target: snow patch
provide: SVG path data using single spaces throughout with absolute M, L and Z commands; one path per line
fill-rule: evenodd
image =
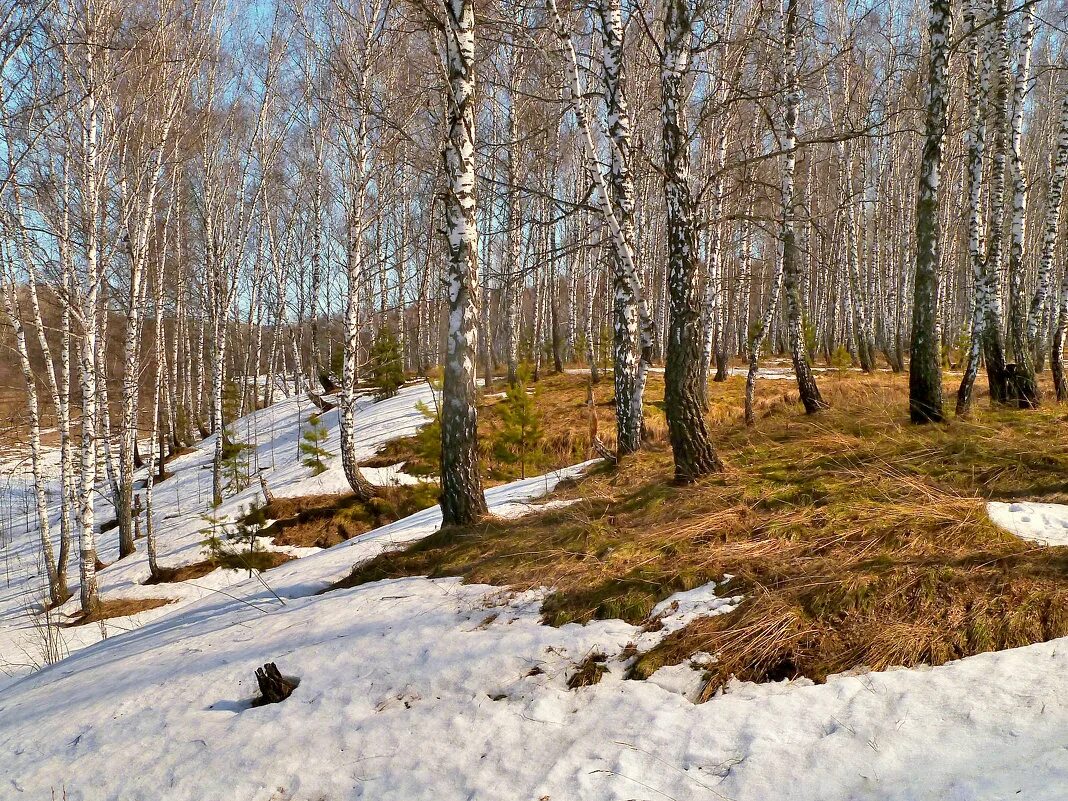
M 1045 546 L 1068 546 L 1068 505 L 1055 503 L 1017 502 L 1008 503 L 992 501 L 987 503 L 987 511 L 992 522 L 1021 539 Z
M 712 582 L 687 591 L 676 593 L 655 606 L 650 615 L 650 620 L 659 624 L 658 631 L 664 635 L 682 629 L 695 619 L 729 613 L 738 607 L 744 597 L 740 595 L 724 597 L 717 595 L 717 590 L 725 586 L 732 578 L 728 573 L 721 582 Z

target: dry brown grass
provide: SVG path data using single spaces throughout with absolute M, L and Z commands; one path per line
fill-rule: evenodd
M 176 567 L 158 567 L 157 576 L 145 580 L 144 585 L 150 585 L 165 583 L 175 583 L 199 579 L 213 572 L 219 566 L 210 560 L 204 560 Z
M 65 624 L 69 627 L 78 626 L 109 619 L 128 616 L 169 604 L 174 599 L 150 598 L 131 599 L 127 598 L 112 598 L 114 599 L 101 600 L 96 609 L 90 614 L 79 613 Z
M 279 551 L 257 550 L 252 553 L 238 551 L 234 551 L 229 558 L 216 563 L 219 566 L 235 570 L 247 570 L 261 572 L 272 569 L 293 560 L 297 559 L 298 557 Z
M 361 501 L 353 495 L 324 495 L 274 499 L 266 506 L 266 516 L 275 521 L 263 531 L 277 545 L 326 548 L 436 504 L 438 490 L 436 484 L 420 483 L 378 488 L 376 496 L 369 501 Z
M 599 683 L 608 669 L 606 665 L 607 656 L 599 652 L 589 654 L 578 666 L 576 670 L 568 678 L 567 685 L 569 689 L 576 689 Z
M 590 434 L 597 436 L 612 451 L 615 447 L 614 391 L 610 375 L 593 386 L 595 425 L 591 425 L 591 411 L 588 402 L 588 376 L 571 373 L 550 373 L 528 386 L 530 391 L 536 393 L 537 407 L 544 436 L 541 446 L 527 457 L 526 472 L 527 476 L 565 467 L 596 456 Z M 493 443 L 502 426 L 498 404 L 505 385 L 499 381 L 489 393 L 479 399 L 479 422 L 480 454 L 484 483 L 489 487 L 520 478 L 520 465 L 501 460 L 495 455 Z M 427 438 L 418 435 L 393 440 L 363 464 L 370 467 L 384 467 L 401 463 L 405 472 L 426 476 L 436 475 L 439 469 L 439 452 L 436 437 Z M 646 424 L 647 441 L 656 444 L 667 442 L 667 427 L 661 404 L 648 406 Z M 663 376 L 655 373 L 649 376 L 649 390 L 652 395 L 663 396 Z
M 1065 447 L 1065 409 L 1051 403 L 1036 412 L 989 408 L 981 398 L 971 419 L 920 428 L 907 422 L 906 383 L 902 376 L 823 373 L 818 378 L 832 409 L 810 418 L 802 414 L 787 382 L 764 382 L 758 396 L 759 424 L 748 430 L 740 421 L 741 378 L 712 386 L 712 430 L 728 469 L 687 488 L 673 485 L 670 451 L 656 444 L 614 469 L 601 468 L 557 493 L 579 503 L 517 521 L 490 520 L 469 528 L 444 530 L 401 553 L 385 555 L 356 569 L 344 586 L 399 575 L 459 575 L 472 582 L 554 589 L 541 610 L 548 624 L 615 617 L 640 624 L 657 602 L 675 592 L 734 575 L 728 594 L 744 594 L 747 600 L 731 614 L 696 621 L 635 660 L 630 671 L 637 679 L 703 651 L 719 656 L 709 675 L 706 696 L 731 675 L 756 681 L 805 675 L 815 680 L 854 668 L 940 663 L 978 652 L 1011 647 L 1068 635 L 1068 548 L 1036 548 L 992 526 L 985 513 L 985 499 L 1068 498 L 1068 451 Z

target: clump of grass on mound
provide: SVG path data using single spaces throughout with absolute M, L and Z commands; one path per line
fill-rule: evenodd
M 385 554 L 356 569 L 340 586 L 407 575 L 462 576 L 466 581 L 554 589 L 541 608 L 545 622 L 555 625 L 614 617 L 641 624 L 656 603 L 670 595 L 732 574 L 726 594 L 744 594 L 746 600 L 730 614 L 697 620 L 634 660 L 630 674 L 641 679 L 664 665 L 681 663 L 700 651 L 717 655 L 708 675 L 706 698 L 731 676 L 757 681 L 806 676 L 818 681 L 851 669 L 939 663 L 977 653 L 1068 636 L 1068 548 L 1036 547 L 994 527 L 985 514 L 985 499 L 1062 498 L 1068 495 L 1068 449 L 1063 448 L 1064 412 L 1053 404 L 1036 411 L 990 410 L 979 400 L 973 418 L 936 426 L 914 426 L 907 421 L 906 385 L 899 377 L 821 374 L 821 388 L 833 408 L 808 418 L 775 387 L 761 386 L 759 426 L 748 430 L 734 411 L 711 430 L 729 470 L 688 487 L 673 486 L 670 451 L 658 445 L 624 461 L 618 470 L 602 468 L 557 494 L 578 500 L 574 505 L 513 521 L 490 520 L 465 528 L 446 529 L 400 553 Z M 714 409 L 738 401 L 742 378 L 712 386 Z
M 159 607 L 171 603 L 173 599 L 151 598 L 112 598 L 114 599 L 101 600 L 91 614 L 79 613 L 64 625 L 68 627 L 78 626 L 109 619 L 128 616 Z
M 272 569 L 296 558 L 292 555 L 277 551 L 259 550 L 236 550 L 222 551 L 212 556 L 211 563 L 218 567 L 233 570 L 252 571 L 261 572 Z
M 142 583 L 146 585 L 151 585 L 163 583 L 177 583 L 199 579 L 214 571 L 219 566 L 209 558 L 177 567 L 159 567 L 155 577 L 150 577 Z
M 376 496 L 364 503 L 352 495 L 326 495 L 273 499 L 264 511 L 267 518 L 276 520 L 263 533 L 273 535 L 273 542 L 277 545 L 326 548 L 436 504 L 439 490 L 436 484 L 420 482 L 379 488 Z

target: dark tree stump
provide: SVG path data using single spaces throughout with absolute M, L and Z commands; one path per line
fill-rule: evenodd
M 313 405 L 322 412 L 327 412 L 332 410 L 337 407 L 337 403 L 332 403 L 326 400 L 322 395 L 318 395 L 308 391 L 308 396 Z
M 340 391 L 341 387 L 335 383 L 329 373 L 323 371 L 318 374 L 319 382 L 326 394 L 335 394 Z
M 268 663 L 256 670 L 256 677 L 262 697 L 253 702 L 255 706 L 281 702 L 290 696 L 297 685 L 295 682 L 281 675 L 274 663 Z

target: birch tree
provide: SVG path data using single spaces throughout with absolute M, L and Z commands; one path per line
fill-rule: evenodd
M 653 342 L 653 324 L 643 286 L 635 265 L 632 223 L 627 221 L 625 209 L 633 192 L 627 160 L 630 151 L 629 130 L 625 93 L 618 53 L 612 55 L 617 41 L 621 41 L 621 22 L 615 23 L 610 0 L 605 12 L 610 20 L 607 27 L 613 33 L 605 33 L 605 72 L 609 95 L 610 120 L 613 130 L 611 177 L 606 179 L 599 162 L 593 122 L 585 105 L 585 94 L 579 74 L 576 52 L 568 30 L 554 0 L 547 0 L 550 18 L 567 75 L 565 95 L 574 114 L 587 164 L 594 181 L 594 195 L 611 241 L 613 262 L 614 316 L 613 324 L 615 348 L 614 379 L 616 386 L 617 448 L 619 455 L 631 454 L 640 447 L 643 416 L 642 402 Z M 618 192 L 623 210 L 613 199 Z M 610 179 L 613 186 L 613 193 L 607 188 Z
M 801 285 L 801 262 L 794 221 L 795 213 L 794 182 L 796 166 L 797 126 L 802 96 L 798 80 L 797 49 L 797 30 L 798 0 L 786 0 L 782 9 L 784 69 L 782 160 L 782 211 L 780 227 L 780 258 L 783 264 L 783 290 L 788 320 L 791 357 L 801 400 L 807 413 L 813 413 L 827 406 L 820 393 L 805 350 Z
M 132 515 L 142 334 L 148 282 L 146 274 L 153 237 L 160 193 L 168 163 L 175 161 L 175 143 L 172 139 L 172 131 L 181 110 L 187 107 L 187 92 L 198 57 L 194 50 L 179 54 L 177 46 L 186 43 L 171 28 L 173 9 L 163 7 L 159 18 L 142 40 L 133 43 L 134 63 L 125 77 L 132 78 L 131 114 L 137 118 L 121 121 L 122 137 L 118 149 L 120 178 L 116 187 L 120 226 L 128 265 L 128 277 L 119 429 L 118 488 L 115 505 L 118 524 L 120 558 L 130 555 L 135 549 Z M 198 25 L 199 21 L 186 18 L 185 22 Z
M 81 200 L 80 219 L 82 246 L 80 268 L 73 281 L 74 302 L 72 311 L 80 328 L 79 371 L 81 398 L 81 450 L 78 498 L 80 596 L 81 608 L 86 615 L 94 614 L 100 604 L 96 575 L 95 502 L 98 464 L 97 455 L 99 342 L 101 308 L 99 303 L 105 268 L 102 224 L 105 165 L 113 148 L 114 139 L 110 137 L 101 142 L 101 132 L 109 129 L 106 74 L 110 64 L 107 20 L 112 10 L 107 0 L 86 0 L 81 21 L 71 20 L 72 40 L 84 44 L 70 48 L 69 56 L 83 98 L 74 111 L 81 141 L 78 189 Z
M 441 411 L 442 450 L 441 455 L 441 505 L 444 525 L 460 525 L 470 523 L 487 513 L 478 457 L 478 444 L 475 375 L 478 330 L 478 282 L 475 177 L 475 19 L 473 0 L 444 0 L 444 58 L 448 86 L 446 132 L 443 154 L 446 185 L 445 218 L 448 257 L 446 267 L 448 326 Z
M 1031 61 L 1035 30 L 1035 14 L 1033 5 L 1028 5 L 1022 12 L 1018 60 L 1013 95 L 1013 108 L 1010 125 L 1011 137 L 1011 164 L 1013 195 L 1010 248 L 1008 261 L 1010 314 L 1009 323 L 1011 342 L 1015 363 L 1011 391 L 1020 408 L 1035 408 L 1039 402 L 1039 393 L 1035 376 L 1033 352 L 1027 336 L 1028 299 L 1024 285 L 1024 253 L 1026 233 L 1027 181 L 1022 150 L 1024 107 L 1028 93 L 1031 74 Z
M 379 2 L 361 3 L 350 10 L 334 3 L 323 10 L 327 19 L 338 11 L 345 24 L 332 32 L 332 47 L 336 60 L 332 72 L 338 102 L 323 101 L 324 108 L 332 107 L 342 170 L 345 208 L 345 280 L 341 383 L 339 397 L 339 425 L 341 457 L 346 479 L 357 497 L 367 500 L 375 492 L 359 468 L 357 451 L 358 445 L 356 430 L 357 382 L 359 361 L 360 297 L 364 283 L 365 237 L 368 226 L 368 190 L 372 175 L 372 139 L 369 119 L 372 113 L 369 83 L 371 67 L 381 50 L 384 26 L 388 23 L 387 5 Z
M 984 302 L 983 350 L 992 402 L 1005 403 L 1008 393 L 1004 342 L 1002 332 L 1002 314 L 1000 280 L 1003 259 L 1006 163 L 1009 144 L 1009 105 L 1011 76 L 1010 63 L 1009 20 L 1005 0 L 995 0 L 994 15 L 997 31 L 995 50 L 998 58 L 997 83 L 993 113 L 995 122 L 990 185 L 990 221 L 987 228 L 989 240 L 987 254 L 987 295 Z
M 916 257 L 910 361 L 909 403 L 911 420 L 916 423 L 939 422 L 944 420 L 940 344 L 937 334 L 940 247 L 941 243 L 939 195 L 943 144 L 948 96 L 948 75 L 952 18 L 949 0 L 930 0 L 927 107 L 924 144 L 920 172 L 916 211 Z
M 662 141 L 665 201 L 667 214 L 668 282 L 670 309 L 665 377 L 665 409 L 673 453 L 675 480 L 688 484 L 706 474 L 722 470 L 722 466 L 709 437 L 703 413 L 706 366 L 702 358 L 702 313 L 697 281 L 698 277 L 694 202 L 689 183 L 689 131 L 685 111 L 688 95 L 695 34 L 693 12 L 688 0 L 668 0 L 664 14 L 664 41 L 661 49 Z
M 993 303 L 994 278 L 990 274 L 986 250 L 983 207 L 983 195 L 986 140 L 986 109 L 990 86 L 990 35 L 981 36 L 979 26 L 981 22 L 979 4 L 970 0 L 965 10 L 964 22 L 968 35 L 967 67 L 966 72 L 969 90 L 969 120 L 965 135 L 965 146 L 967 155 L 968 223 L 968 258 L 971 268 L 973 301 L 969 348 L 964 367 L 964 374 L 957 393 L 956 412 L 958 417 L 968 413 L 972 400 L 972 392 L 982 349 L 985 326 L 990 316 L 989 305 Z
M 1037 281 L 1027 321 L 1027 340 L 1037 362 L 1041 360 L 1038 355 L 1047 344 L 1040 340 L 1039 331 L 1050 305 L 1054 275 L 1054 260 L 1060 228 L 1059 224 L 1065 179 L 1068 174 L 1068 91 L 1062 90 L 1064 97 L 1061 104 L 1059 123 L 1047 192 L 1045 218 Z M 1051 366 L 1055 369 L 1062 369 L 1059 362 Z
M 619 236 L 618 242 L 614 229 L 612 250 L 614 379 L 617 402 L 617 450 L 620 455 L 637 451 L 641 444 L 645 370 L 651 359 L 651 322 L 647 311 L 642 313 L 638 304 L 645 300 L 633 263 L 634 243 L 634 189 L 631 168 L 631 127 L 628 104 L 621 0 L 599 0 L 598 10 L 601 26 L 604 96 L 610 152 L 608 182 L 611 190 L 612 210 Z M 576 70 L 571 81 L 572 103 L 581 103 L 581 94 L 577 93 L 578 75 Z M 567 48 L 572 48 L 568 38 Z

